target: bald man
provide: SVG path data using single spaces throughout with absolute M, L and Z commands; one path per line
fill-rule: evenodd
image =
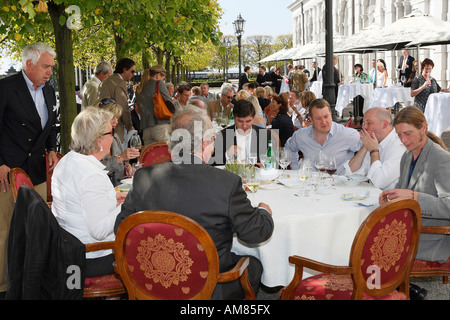
M 367 110 L 364 116 L 364 126 L 360 133 L 363 146 L 344 166 L 347 175 L 356 174 L 361 174 L 367 176 L 375 187 L 385 190 L 392 189 L 396 184 L 399 178 L 400 172 L 400 161 L 402 156 L 406 149 L 393 129 L 391 115 L 385 108 L 378 107 Z

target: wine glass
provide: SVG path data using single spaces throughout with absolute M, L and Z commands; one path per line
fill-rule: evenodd
M 283 177 L 287 176 L 285 171 L 286 169 L 289 165 L 291 163 L 289 151 L 284 148 L 281 148 L 279 154 L 279 164 L 283 171 Z
M 257 191 L 260 185 L 260 178 L 259 180 L 257 173 L 256 175 L 256 170 L 253 169 L 255 168 L 251 168 L 247 171 L 246 186 L 250 191 L 252 194 L 252 201 L 254 205 L 256 203 L 255 198 L 255 194 Z
M 406 82 L 406 77 L 407 76 L 403 75 L 401 77 L 401 82 L 404 86 Z
M 323 151 L 319 151 L 319 152 L 316 156 L 314 160 L 314 165 L 317 170 L 321 172 L 324 172 L 325 170 L 325 166 L 326 156 L 324 152 Z
M 264 154 L 263 152 L 261 155 L 260 153 L 259 159 L 260 157 L 260 161 L 263 167 L 264 168 L 265 168 L 266 156 L 265 152 Z
M 332 180 L 332 184 L 334 188 L 334 180 L 333 176 L 337 170 L 336 161 L 334 156 L 328 155 L 326 158 L 325 166 L 325 170 L 330 176 Z
M 297 171 L 298 177 L 302 182 L 302 189 L 304 190 L 303 195 L 306 196 L 306 185 L 307 181 L 310 177 L 312 172 L 312 167 L 310 162 L 309 159 L 304 158 L 299 160 L 298 170 Z
M 255 152 L 250 152 L 249 157 L 249 163 L 253 168 L 256 165 L 257 161 L 257 153 Z
M 131 148 L 135 148 L 139 150 L 140 153 L 142 146 L 142 142 L 140 136 L 137 134 L 133 134 L 130 139 L 129 144 Z M 143 165 L 139 162 L 139 158 L 138 156 L 137 161 L 134 165 L 136 169 L 138 169 Z

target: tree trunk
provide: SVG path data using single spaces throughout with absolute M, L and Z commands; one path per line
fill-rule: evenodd
M 73 121 L 77 114 L 77 110 L 75 94 L 75 72 L 73 54 L 72 30 L 68 29 L 65 23 L 62 27 L 59 22 L 60 17 L 65 15 L 65 4 L 57 5 L 53 2 L 48 2 L 48 9 L 53 25 L 55 37 L 55 50 L 57 54 L 59 96 L 61 123 L 61 152 L 64 154 L 68 152 L 71 139 L 71 128 Z
M 170 70 L 171 60 L 171 54 L 170 52 L 166 52 L 165 54 L 166 58 L 165 63 L 165 69 L 167 73 L 166 78 L 166 82 L 172 82 Z

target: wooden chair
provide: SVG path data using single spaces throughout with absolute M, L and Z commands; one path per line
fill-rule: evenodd
M 214 243 L 206 230 L 196 222 L 182 215 L 165 211 L 142 211 L 128 217 L 122 222 L 117 230 L 114 251 L 118 272 L 124 283 L 130 300 L 183 300 L 194 299 L 203 300 L 210 299 L 217 283 L 226 282 L 239 279 L 244 290 L 246 299 L 255 299 L 255 295 L 248 279 L 247 267 L 249 263 L 249 258 L 242 258 L 232 270 L 219 275 L 219 259 Z
M 48 157 L 48 153 L 46 153 L 46 172 L 47 176 L 46 180 L 47 188 L 47 202 L 52 202 L 51 184 L 51 180 L 53 172 L 53 170 L 50 171 L 49 168 Z M 56 153 L 58 160 L 59 160 L 64 156 L 59 152 Z
M 90 299 L 105 298 L 122 295 L 126 293 L 125 287 L 120 277 L 117 273 L 116 273 L 95 277 L 86 277 L 84 282 L 83 297 L 85 299 Z M 86 244 L 86 252 L 90 252 L 102 250 L 113 249 L 115 241 L 106 241 L 108 242 L 103 242 Z
M 31 180 L 28 175 L 23 169 L 17 167 L 15 168 L 10 169 L 9 174 L 9 179 L 14 202 L 16 202 L 17 198 L 18 191 L 20 186 L 25 185 L 29 186 L 34 189 L 35 189 L 33 184 Z
M 417 250 L 421 223 L 421 210 L 417 201 L 402 199 L 397 199 L 381 206 L 373 211 L 361 225 L 354 239 L 352 247 L 348 266 L 333 266 L 297 256 L 290 256 L 289 262 L 295 264 L 295 274 L 290 284 L 280 292 L 282 300 L 350 300 L 372 299 L 383 300 L 402 300 L 409 299 L 409 276 Z M 316 270 L 323 273 L 302 280 L 303 268 Z
M 154 164 L 171 161 L 171 155 L 168 149 L 167 143 L 163 142 L 157 142 L 143 147 L 140 155 L 139 162 L 143 164 L 143 167 Z
M 413 277 L 420 277 L 443 276 L 443 284 L 448 284 L 448 279 L 450 275 L 450 258 L 442 264 L 436 261 L 415 260 L 413 266 L 410 276 Z M 422 226 L 421 230 L 421 234 L 438 234 L 443 235 L 450 236 L 450 227 L 446 226 Z

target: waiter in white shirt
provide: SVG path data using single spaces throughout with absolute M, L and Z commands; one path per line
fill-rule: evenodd
M 394 188 L 399 178 L 400 172 L 400 161 L 402 156 L 406 149 L 393 129 L 391 115 L 387 110 L 381 107 L 376 107 L 368 110 L 364 115 L 364 124 L 361 136 L 362 147 L 355 155 L 355 156 L 344 165 L 347 175 L 354 174 L 361 174 L 367 176 L 375 187 L 385 190 Z

